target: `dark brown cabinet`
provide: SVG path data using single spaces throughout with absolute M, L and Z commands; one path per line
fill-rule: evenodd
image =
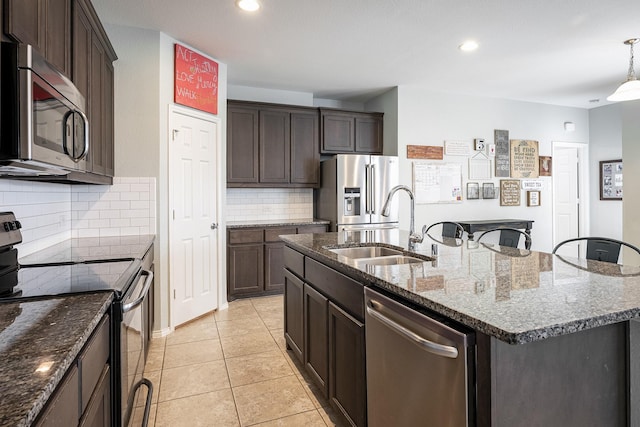
M 239 297 L 255 296 L 282 293 L 285 287 L 284 264 L 284 244 L 278 236 L 299 233 L 320 233 L 328 231 L 326 225 L 316 224 L 310 225 L 256 228 L 229 229 L 227 233 L 228 266 L 227 273 L 227 294 L 230 300 Z
M 74 83 L 86 98 L 88 117 L 90 124 L 90 149 L 87 157 L 90 172 L 99 175 L 114 176 L 114 135 L 113 131 L 114 121 L 114 88 L 113 84 L 114 74 L 112 62 L 116 59 L 115 53 L 91 5 L 85 0 L 76 0 L 73 17 L 74 38 L 73 79 Z
M 287 246 L 285 250 L 285 338 L 288 347 L 304 364 L 305 369 L 328 400 L 345 425 L 366 426 L 366 378 L 364 314 L 364 286 L 359 283 Z
M 333 303 L 329 303 L 328 311 L 329 347 L 329 398 L 333 407 L 337 409 L 343 417 L 347 419 L 349 425 L 360 426 L 366 425 L 366 378 L 365 347 L 365 335 L 364 324 Z
M 71 0 L 5 0 L 5 21 L 4 32 L 13 39 L 22 43 L 29 44 L 43 54 L 45 58 L 67 76 L 71 76 Z
M 304 363 L 306 369 L 326 398 L 328 395 L 329 381 L 328 380 L 329 371 L 328 356 L 328 333 L 327 329 L 328 325 L 328 312 L 329 302 L 327 298 L 306 283 L 304 286 L 304 336 L 306 337 L 304 346 Z
M 106 427 L 111 425 L 111 398 L 110 355 L 110 317 L 106 314 L 97 326 L 88 342 L 81 351 L 78 357 L 67 371 L 63 380 L 47 403 L 34 424 L 39 427 L 50 426 L 75 426 Z
M 357 153 L 366 154 L 382 154 L 383 148 L 383 113 L 366 113 L 350 112 L 338 110 L 320 109 L 321 115 L 321 136 L 322 146 L 321 150 L 322 154 Z
M 303 362 L 304 332 L 304 319 L 303 315 L 304 309 L 304 285 L 301 279 L 294 275 L 291 271 L 285 270 L 284 310 L 285 314 L 284 325 L 284 332 L 285 340 L 289 349 L 291 349 L 300 362 Z
M 227 187 L 313 187 L 319 185 L 319 118 L 317 109 L 237 101 L 229 101 L 227 109 Z

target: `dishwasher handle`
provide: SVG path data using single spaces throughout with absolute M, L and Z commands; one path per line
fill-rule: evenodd
M 458 351 L 456 347 L 449 346 L 436 343 L 424 338 L 381 313 L 379 309 L 385 307 L 380 303 L 373 300 L 369 300 L 366 309 L 368 314 L 415 343 L 424 350 L 436 355 L 454 359 L 458 357 Z
M 154 277 L 153 272 L 142 269 L 141 276 L 147 276 L 145 281 L 143 290 L 138 298 L 135 300 L 122 306 L 122 314 L 126 313 L 134 309 L 141 304 L 146 297 Z

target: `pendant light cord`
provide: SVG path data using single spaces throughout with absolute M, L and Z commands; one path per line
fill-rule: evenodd
M 628 81 L 633 80 L 636 80 L 636 78 L 634 66 L 634 45 L 636 41 L 634 41 L 629 43 L 630 47 L 630 59 L 627 82 Z

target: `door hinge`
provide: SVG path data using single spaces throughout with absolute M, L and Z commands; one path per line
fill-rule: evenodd
M 175 210 L 172 210 L 172 215 L 174 221 L 176 218 L 176 214 Z
M 173 298 L 176 299 L 176 291 L 174 288 L 173 293 Z
M 178 135 L 179 130 L 175 129 L 173 129 L 172 132 L 172 140 L 175 141 L 176 139 L 177 133 Z

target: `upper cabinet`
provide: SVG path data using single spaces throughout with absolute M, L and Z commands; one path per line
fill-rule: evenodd
M 227 187 L 316 187 L 319 183 L 319 115 L 317 109 L 238 101 L 228 101 L 227 112 Z
M 72 81 L 85 98 L 86 104 L 85 111 L 89 120 L 90 144 L 89 153 L 87 157 L 89 173 L 74 173 L 51 180 L 60 181 L 98 183 L 106 184 L 111 183 L 114 172 L 114 72 L 113 63 L 117 58 L 114 50 L 90 0 L 4 0 L 3 32 L 10 38 L 21 43 L 30 44 Z
M 321 139 L 322 143 L 321 154 L 357 153 L 362 154 L 382 154 L 383 148 L 383 113 L 365 113 L 326 109 L 320 109 L 321 119 Z
M 19 42 L 32 45 L 45 56 L 45 58 L 67 76 L 71 75 L 71 0 L 4 0 L 5 14 L 4 31 L 6 35 Z

